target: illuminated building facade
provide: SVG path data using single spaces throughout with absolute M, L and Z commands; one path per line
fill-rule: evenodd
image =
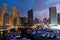
M 51 25 L 57 25 L 57 16 L 56 7 L 50 7 L 49 10 L 49 15 L 51 19 Z
M 3 4 L 3 16 L 5 12 L 6 13 L 8 10 L 8 5 L 7 4 Z
M 9 25 L 14 25 L 14 21 L 13 23 L 15 17 L 17 17 L 17 11 L 15 7 L 12 7 L 10 14 L 9 21 Z
M 4 26 L 3 25 L 4 15 L 7 11 L 7 4 L 4 4 L 4 5 L 0 7 L 0 25 Z
M 17 26 L 17 18 L 14 18 L 13 23 L 14 26 Z
M 33 25 L 33 10 L 32 9 L 28 11 L 28 25 L 31 26 Z
M 24 25 L 23 17 L 20 17 L 20 24 L 23 25 Z
M 3 25 L 6 26 L 9 24 L 9 17 L 8 13 L 5 13 L 4 16 Z
M 20 20 L 19 22 L 20 18 L 19 20 L 20 14 L 20 10 L 17 10 L 17 18 L 16 16 L 17 20 L 16 18 L 17 22 L 16 20 L 17 24 L 15 25 L 20 25 Z
M 2 7 L 0 7 L 0 25 L 3 25 L 3 16 L 2 11 Z
M 58 13 L 58 23 L 60 26 L 60 13 Z

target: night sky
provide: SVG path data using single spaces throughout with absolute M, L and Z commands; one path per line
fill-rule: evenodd
M 57 8 L 57 13 L 60 13 L 60 0 L 0 0 L 0 6 L 2 6 L 4 4 L 8 4 L 8 13 L 10 13 L 11 7 L 14 6 L 18 9 L 20 10 L 21 17 L 22 16 L 27 16 L 28 11 L 29 9 L 33 9 L 34 13 L 34 17 L 36 17 L 40 19 L 41 18 L 47 17 L 48 19 L 49 15 L 49 10 L 47 9 L 51 6 L 56 6 Z

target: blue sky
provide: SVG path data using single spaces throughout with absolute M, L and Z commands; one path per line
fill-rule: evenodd
M 56 6 L 57 8 L 57 13 L 60 13 L 60 0 L 0 0 L 0 6 L 2 6 L 4 4 L 8 4 L 8 12 L 10 12 L 12 6 L 15 6 L 18 10 L 19 8 L 21 16 L 27 16 L 27 13 L 29 9 L 33 9 L 34 13 L 34 17 L 36 17 L 40 19 L 41 18 L 47 17 L 48 19 L 49 15 L 49 9 L 47 9 L 51 6 Z

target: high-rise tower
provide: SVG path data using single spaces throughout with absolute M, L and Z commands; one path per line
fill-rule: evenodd
M 3 4 L 2 8 L 3 12 L 3 16 L 8 10 L 8 5 L 7 4 Z
M 4 15 L 3 25 L 6 26 L 8 26 L 9 22 L 9 16 L 7 11 Z
M 33 10 L 32 9 L 28 11 L 28 25 L 31 26 L 33 25 Z
M 56 26 L 57 24 L 57 16 L 56 7 L 50 7 L 49 9 L 49 13 L 51 20 L 51 24 L 52 26 Z
M 16 17 L 14 19 L 14 26 L 16 26 L 20 25 L 20 18 L 19 20 L 20 16 L 20 10 L 17 10 Z
M 3 25 L 3 18 L 2 7 L 0 7 L 0 25 Z
M 60 26 L 60 14 L 59 12 L 57 18 L 58 16 L 57 20 L 58 18 L 58 23 Z
M 17 25 L 20 25 L 20 20 L 19 22 L 20 14 L 20 10 L 17 10 Z
M 2 9 L 2 24 L 4 21 L 3 22 L 4 18 L 5 13 L 9 12 L 8 11 L 8 5 L 7 4 L 3 4 Z
M 16 16 L 17 12 L 16 7 L 12 7 L 11 10 L 9 20 L 9 25 L 13 25 L 14 23 L 13 22 L 15 17 L 17 17 L 17 14 Z

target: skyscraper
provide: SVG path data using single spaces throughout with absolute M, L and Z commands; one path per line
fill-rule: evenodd
M 33 10 L 32 9 L 28 11 L 28 25 L 31 26 L 33 25 Z
M 8 13 L 5 13 L 4 16 L 3 25 L 6 26 L 9 24 L 9 17 Z
M 51 19 L 51 25 L 57 25 L 57 16 L 56 7 L 50 7 L 49 10 L 49 16 Z
M 60 13 L 58 13 L 58 23 L 60 26 Z
M 27 17 L 20 17 L 20 23 L 22 26 L 26 26 L 27 21 Z
M 2 7 L 0 7 L 0 25 L 3 25 L 3 18 Z
M 43 21 L 46 26 L 47 23 L 47 18 L 43 18 Z
M 13 25 L 14 23 L 13 22 L 15 17 L 17 17 L 17 12 L 16 7 L 12 7 L 11 10 L 9 20 L 9 25 Z
M 4 15 L 8 10 L 8 5 L 7 4 L 3 4 L 2 8 L 3 10 L 3 17 Z
M 19 22 L 20 14 L 20 10 L 17 10 L 17 18 L 16 16 L 17 20 L 17 24 L 15 25 L 20 25 L 20 20 Z
M 7 4 L 3 4 L 2 9 L 2 16 L 1 19 L 2 17 L 1 23 L 2 21 L 2 27 L 3 25 L 4 15 L 8 10 Z
M 39 19 L 37 18 L 34 19 L 34 24 L 35 24 L 39 23 Z
M 24 24 L 23 19 L 23 17 L 18 18 L 21 20 L 19 20 L 20 22 L 19 21 L 20 25 L 23 25 Z
M 20 10 L 17 10 L 17 17 L 20 17 Z
M 17 26 L 17 18 L 14 18 L 13 23 L 14 26 Z
M 48 18 L 47 20 L 49 25 L 50 23 L 51 25 L 51 18 Z

